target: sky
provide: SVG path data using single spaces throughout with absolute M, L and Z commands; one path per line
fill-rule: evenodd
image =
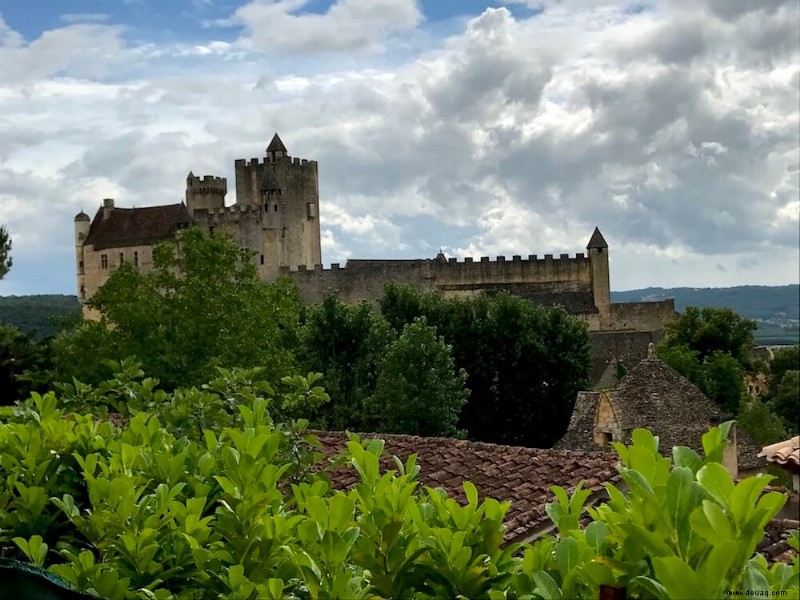
M 226 176 L 233 191 L 233 160 L 262 156 L 274 132 L 279 132 L 291 155 L 319 161 L 323 263 L 344 262 L 349 258 L 433 258 L 440 248 L 450 257 L 582 253 L 596 225 L 609 243 L 612 290 L 683 286 L 781 285 L 800 281 L 800 4 L 795 0 L 515 0 L 0 0 L 0 219 L 13 237 L 13 269 L 0 283 L 0 294 L 75 293 L 73 216 L 82 209 L 93 215 L 106 196 L 125 208 L 181 202 L 187 173 Z

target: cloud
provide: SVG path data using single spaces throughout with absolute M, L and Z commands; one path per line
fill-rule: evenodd
M 15 273 L 39 267 L 44 253 L 60 257 L 51 263 L 72 289 L 71 218 L 81 207 L 92 214 L 103 197 L 115 197 L 122 206 L 178 202 L 187 171 L 227 176 L 233 202 L 233 159 L 261 156 L 273 131 L 279 131 L 291 155 L 319 160 L 324 259 L 433 256 L 440 245 L 453 255 L 581 253 L 594 226 L 598 224 L 611 245 L 612 287 L 797 282 L 800 180 L 800 43 L 794 30 L 800 11 L 794 2 L 735 3 L 677 0 L 649 3 L 638 11 L 621 2 L 531 2 L 532 14 L 491 7 L 474 16 L 459 33 L 387 60 L 393 36 L 427 26 L 416 3 L 384 0 L 373 4 L 340 0 L 324 14 L 307 13 L 307 2 L 250 2 L 229 17 L 246 28 L 240 40 L 223 42 L 210 38 L 170 44 L 130 40 L 124 27 L 102 24 L 64 26 L 29 41 L 0 21 L 0 218 L 15 234 Z M 305 59 L 291 53 L 320 52 Z M 364 52 L 384 45 L 386 53 Z
M 60 15 L 60 20 L 68 24 L 81 23 L 101 23 L 110 20 L 110 15 L 102 13 L 69 13 Z
M 306 11 L 309 0 L 254 0 L 237 9 L 232 17 L 217 23 L 224 25 L 238 24 L 244 27 L 246 39 L 256 47 L 267 52 L 288 52 L 313 53 L 338 52 L 380 48 L 390 35 L 414 28 L 421 20 L 422 16 L 415 0 L 336 0 L 325 13 L 319 14 Z

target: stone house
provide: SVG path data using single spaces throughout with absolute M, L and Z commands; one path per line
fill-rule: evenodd
M 612 441 L 629 443 L 633 428 L 648 428 L 659 438 L 660 448 L 669 453 L 673 446 L 688 446 L 702 453 L 701 437 L 711 426 L 733 418 L 722 413 L 718 406 L 706 396 L 694 385 L 657 357 L 652 344 L 648 347 L 648 357 L 626 373 L 616 386 L 597 391 L 579 392 L 566 434 L 554 447 L 564 449 L 587 450 L 608 450 Z M 733 429 L 732 442 L 723 461 L 734 477 L 764 470 L 766 462 L 758 456 L 760 449 L 747 434 Z

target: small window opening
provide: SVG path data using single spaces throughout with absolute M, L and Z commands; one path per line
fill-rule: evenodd
M 106 254 L 101 254 L 101 268 L 104 269 L 108 269 L 108 255 Z
M 139 262 L 138 251 L 134 251 L 133 259 L 134 263 L 134 266 L 138 268 L 139 266 Z
M 265 261 L 264 254 L 261 254 L 260 257 L 260 264 L 263 265 L 265 264 Z
M 598 249 L 598 253 L 601 254 L 602 254 L 604 249 L 601 247 L 599 248 Z
M 276 204 L 274 206 L 273 204 L 273 209 L 276 213 L 278 210 L 278 205 Z
M 82 275 L 84 272 L 84 262 L 85 261 L 81 260 L 79 262 L 79 271 Z
M 85 286 L 83 285 L 81 285 L 80 290 L 81 299 L 85 299 L 86 297 L 86 293 Z
M 121 252 L 119 254 L 119 261 L 120 267 L 124 262 L 124 254 L 125 253 Z

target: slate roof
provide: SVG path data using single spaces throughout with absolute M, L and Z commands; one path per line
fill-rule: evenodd
M 587 249 L 596 248 L 608 248 L 608 244 L 601 233 L 598 227 L 596 227 L 587 245 Z
M 285 153 L 288 151 L 277 133 L 275 133 L 273 137 L 266 150 L 267 152 L 280 151 Z
M 764 457 L 768 462 L 777 464 L 791 470 L 795 471 L 800 470 L 800 436 L 791 437 L 793 438 L 764 447 L 758 455 L 760 457 Z
M 654 355 L 642 361 L 622 378 L 616 387 L 602 392 L 580 392 L 577 397 L 574 411 L 566 434 L 555 446 L 556 448 L 588 450 L 599 449 L 594 443 L 592 434 L 597 407 L 601 393 L 606 394 L 613 407 L 621 428 L 627 431 L 637 428 L 647 428 L 658 436 L 662 453 L 670 453 L 673 446 L 687 446 L 702 452 L 701 436 L 723 416 L 719 408 L 694 385 Z M 766 463 L 757 456 L 760 449 L 744 431 L 737 429 L 738 467 L 745 470 L 762 467 Z
M 85 244 L 92 244 L 95 250 L 153 244 L 172 238 L 180 227 L 190 224 L 192 220 L 184 204 L 178 204 L 129 209 L 123 208 L 99 209 L 92 222 Z M 104 210 L 109 212 L 104 218 Z
M 507 532 L 505 538 L 507 542 L 523 541 L 550 529 L 552 525 L 545 511 L 545 505 L 555 500 L 549 486 L 560 485 L 571 493 L 580 481 L 599 498 L 603 492 L 603 483 L 620 481 L 616 469 L 618 460 L 615 454 L 605 453 L 526 448 L 444 438 L 427 438 L 409 435 L 361 434 L 363 438 L 379 438 L 385 440 L 385 451 L 405 461 L 411 453 L 418 455 L 417 462 L 420 468 L 419 479 L 423 485 L 442 488 L 451 496 L 460 501 L 465 501 L 462 484 L 467 479 L 475 485 L 481 498 L 490 497 L 500 501 L 511 501 L 511 506 L 506 517 Z M 323 452 L 329 458 L 345 448 L 346 434 L 337 432 L 313 432 L 323 444 Z M 350 465 L 338 467 L 331 475 L 332 484 L 339 489 L 347 489 L 358 481 L 358 476 Z M 396 468 L 390 458 L 386 457 L 381 462 L 385 470 Z

